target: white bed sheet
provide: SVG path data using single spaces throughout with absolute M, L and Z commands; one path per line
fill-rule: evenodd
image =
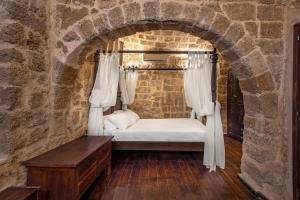
M 194 119 L 180 118 L 174 119 L 141 119 L 135 124 L 128 128 L 124 130 L 117 129 L 112 131 L 104 131 L 104 135 L 112 135 L 114 136 L 113 140 L 118 141 L 157 141 L 180 142 L 204 142 L 206 133 L 207 133 L 206 128 L 200 121 Z

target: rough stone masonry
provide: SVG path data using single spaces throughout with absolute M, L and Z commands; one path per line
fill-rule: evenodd
M 300 13 L 300 4 L 298 0 L 164 0 L 25 0 L 1 0 L 0 5 L 0 139 L 1 144 L 0 165 L 0 188 L 24 183 L 26 173 L 20 162 L 49 150 L 84 134 L 87 125 L 88 97 L 90 92 L 93 67 L 93 51 L 109 41 L 139 32 L 164 29 L 182 31 L 209 41 L 216 47 L 239 79 L 244 96 L 245 112 L 245 139 L 243 145 L 243 155 L 241 167 L 241 176 L 251 187 L 271 199 L 291 199 L 290 140 L 290 124 L 285 120 L 289 115 L 291 103 L 285 94 L 290 94 L 291 90 L 288 60 L 289 35 L 292 25 L 300 21 L 296 13 Z

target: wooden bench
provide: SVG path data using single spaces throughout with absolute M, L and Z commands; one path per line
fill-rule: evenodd
M 5 191 L 0 192 L 0 200 L 38 200 L 38 188 L 34 187 L 10 187 L 4 190 Z
M 40 186 L 40 199 L 55 200 L 70 200 L 79 199 L 82 195 L 104 170 L 108 176 L 111 170 L 111 153 L 112 149 L 111 136 L 84 136 L 50 151 L 46 153 L 24 162 L 22 163 L 28 168 L 27 179 L 27 186 Z

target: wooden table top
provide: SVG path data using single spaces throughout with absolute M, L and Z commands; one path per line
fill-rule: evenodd
M 83 160 L 112 139 L 114 136 L 83 136 L 63 145 L 36 157 L 22 163 L 23 164 L 28 167 L 45 167 L 49 168 L 54 167 L 76 167 Z
M 29 197 L 35 193 L 36 193 L 38 189 L 37 188 L 27 187 L 10 187 L 4 190 L 5 191 L 0 192 L 0 199 L 3 200 L 23 200 Z

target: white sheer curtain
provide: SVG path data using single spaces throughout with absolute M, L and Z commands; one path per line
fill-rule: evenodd
M 91 96 L 90 96 L 89 100 L 91 104 L 89 115 L 88 128 L 88 135 L 103 135 L 103 112 L 107 110 L 112 106 L 116 104 L 118 84 L 119 78 L 119 53 L 113 53 L 111 54 L 100 54 L 100 56 L 97 73 Z
M 213 113 L 213 109 L 214 105 L 212 101 L 211 86 L 211 71 L 212 69 L 209 57 L 208 55 L 196 54 L 191 54 L 188 58 L 188 68 L 184 74 L 184 85 L 185 97 L 187 105 L 193 109 L 191 117 L 195 116 L 194 113 L 198 116 L 203 116 L 208 115 Z
M 225 152 L 224 143 L 223 132 L 220 113 L 220 104 L 217 102 L 215 107 L 212 101 L 211 86 L 211 81 L 212 65 L 210 59 L 208 55 L 190 54 L 188 57 L 188 68 L 184 74 L 184 85 L 185 95 L 186 101 L 188 106 L 192 108 L 192 112 L 191 117 L 193 118 L 196 114 L 199 118 L 203 116 L 207 116 L 207 120 L 206 127 L 208 133 L 206 139 L 205 143 L 203 164 L 208 167 L 212 171 L 216 169 L 216 165 L 223 169 L 225 166 Z
M 126 71 L 122 69 L 120 72 L 120 81 L 121 99 L 123 105 L 123 109 L 125 110 L 127 109 L 127 105 L 131 105 L 134 101 L 135 97 L 137 83 L 138 77 L 138 73 L 134 70 L 130 70 Z

